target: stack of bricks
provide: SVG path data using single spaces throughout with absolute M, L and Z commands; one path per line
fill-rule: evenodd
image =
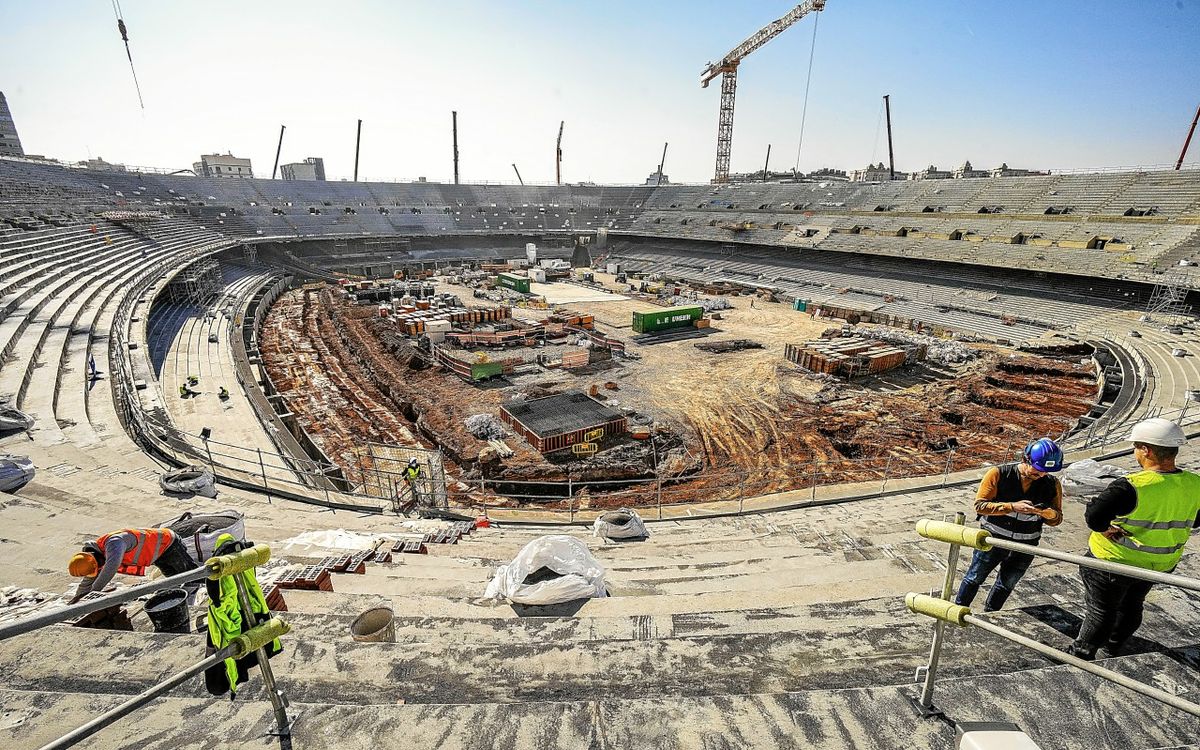
M 288 609 L 282 593 L 282 588 L 278 585 L 274 583 L 267 585 L 263 590 L 264 598 L 270 611 L 281 612 L 286 612 Z
M 424 543 L 420 541 L 397 541 L 392 548 L 391 552 L 399 554 L 403 553 L 412 554 L 427 554 L 427 550 Z
M 275 583 L 279 588 L 286 589 L 333 591 L 332 580 L 329 569 L 312 565 L 301 568 L 293 568 L 285 571 L 276 579 Z

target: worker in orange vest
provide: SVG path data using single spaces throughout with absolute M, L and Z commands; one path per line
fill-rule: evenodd
M 144 577 L 148 568 L 153 565 L 168 577 L 197 568 L 198 564 L 191 558 L 183 544 L 171 529 L 154 528 L 150 529 L 126 529 L 110 533 L 84 544 L 82 551 L 73 556 L 68 567 L 70 575 L 83 578 L 75 594 L 69 603 L 74 604 L 92 591 L 101 592 L 117 573 Z

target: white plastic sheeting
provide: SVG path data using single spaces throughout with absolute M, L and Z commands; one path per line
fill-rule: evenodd
M 559 604 L 587 598 L 607 597 L 604 568 L 592 555 L 585 544 L 577 539 L 563 535 L 547 535 L 529 542 L 509 563 L 498 568 L 485 593 L 486 598 L 498 600 L 505 599 L 515 604 L 534 605 Z M 537 582 L 526 583 L 526 579 L 532 576 Z
M 1113 465 L 1101 464 L 1092 459 L 1086 459 L 1070 463 L 1059 476 L 1065 496 L 1084 496 L 1097 494 L 1106 487 L 1115 479 L 1126 476 L 1130 471 Z
M 639 514 L 631 508 L 622 508 L 618 510 L 606 512 L 597 517 L 593 525 L 593 536 L 609 539 L 639 539 L 649 537 L 649 532 Z
M 0 454 L 0 491 L 11 492 L 17 490 L 32 480 L 35 474 L 35 470 L 32 460 L 25 456 L 9 454 Z
M 160 476 L 160 487 L 166 493 L 174 495 L 200 495 L 211 498 L 216 498 L 217 494 L 213 472 L 208 468 L 198 464 L 167 472 Z

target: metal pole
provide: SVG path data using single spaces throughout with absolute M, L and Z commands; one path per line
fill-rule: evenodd
M 924 717 L 942 714 L 932 704 L 932 697 L 940 655 L 944 639 L 945 621 L 938 620 L 934 622 L 933 637 L 928 663 L 924 668 L 924 683 L 917 707 Z M 947 569 L 941 596 L 942 600 L 949 600 L 952 595 L 959 554 L 960 545 L 951 544 L 947 558 Z M 965 522 L 965 514 L 957 511 L 954 523 L 962 526 Z
M 766 155 L 764 163 L 763 176 L 763 182 L 766 182 L 768 178 L 769 159 L 771 150 L 771 144 L 768 144 Z
M 657 488 L 656 492 L 657 496 L 657 512 L 658 520 L 662 520 L 662 478 L 660 474 L 657 478 Z
M 1029 545 L 992 536 L 988 536 L 987 543 L 991 546 L 1053 559 L 1063 562 L 1076 564 L 1114 574 L 1172 586 L 1192 591 L 1200 592 L 1200 579 L 1173 574 L 1169 574 L 1138 567 L 1060 551 L 1039 546 L 1033 547 Z
M 42 746 L 40 750 L 59 750 L 73 746 L 142 707 L 154 699 L 218 664 L 236 653 L 236 645 L 229 645 L 209 657 L 169 677 L 164 681 L 133 697 L 56 740 Z
M 889 158 L 889 166 L 890 180 L 895 180 L 894 154 L 893 150 L 892 129 L 890 111 L 890 95 L 884 95 L 884 99 L 886 112 L 887 130 Z
M 286 709 L 288 705 L 286 697 L 276 684 L 264 646 L 254 652 L 262 674 L 265 689 L 272 706 L 277 727 L 275 731 L 269 734 L 276 736 L 290 736 L 291 723 L 288 718 Z M 245 617 L 249 617 L 253 619 L 254 613 L 247 590 L 240 574 L 236 574 L 232 576 L 237 589 L 239 602 Z
M 1079 658 L 999 626 L 975 615 L 967 615 L 962 619 L 967 623 L 1030 649 L 1047 658 L 1067 664 L 1150 698 L 1154 699 L 1191 715 L 1200 717 L 1200 706 L 1177 696 Z
M 879 494 L 882 496 L 885 490 L 890 474 L 890 468 L 892 456 L 889 452 L 885 466 L 883 480 Z
M 286 126 L 281 124 L 281 127 L 275 159 L 271 180 L 275 180 L 279 162 L 283 137 Z
M 452 110 L 452 129 L 453 151 L 453 166 L 454 184 L 459 185 L 459 153 L 458 144 L 457 121 L 457 112 Z
M 203 565 L 196 569 L 108 594 L 101 598 L 79 603 L 37 614 L 0 627 L 0 641 L 29 632 L 36 629 L 78 617 L 119 604 L 137 599 L 146 595 L 163 589 L 176 588 L 184 584 L 207 578 L 211 572 L 208 567 Z
M 813 482 L 811 490 L 811 498 L 814 502 L 816 498 L 817 478 L 817 468 L 818 462 L 814 460 L 813 464 L 812 473 L 812 480 Z
M 268 500 L 269 498 L 269 487 L 265 471 L 265 464 L 263 458 L 261 449 L 256 449 L 260 470 L 263 482 L 264 491 L 268 492 Z
M 358 182 L 358 174 L 361 134 L 361 130 L 362 120 L 358 118 L 357 125 L 356 144 L 355 151 L 354 170 L 353 181 Z
M 942 484 L 941 486 L 944 487 L 948 480 L 948 475 L 952 467 L 952 464 L 954 452 L 954 448 L 950 448 L 947 457 Z

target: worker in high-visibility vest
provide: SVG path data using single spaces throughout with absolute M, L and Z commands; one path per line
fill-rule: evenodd
M 1176 467 L 1176 456 L 1187 439 L 1180 425 L 1157 417 L 1137 423 L 1128 438 L 1134 445 L 1134 456 L 1142 470 L 1114 481 L 1089 503 L 1084 516 L 1091 531 L 1087 556 L 1154 571 L 1169 572 L 1175 569 L 1194 528 L 1200 527 L 1200 475 Z M 1085 592 L 1086 614 L 1077 639 L 1066 649 L 1068 653 L 1091 661 L 1100 647 L 1116 656 L 1141 624 L 1145 599 L 1153 583 L 1080 566 Z
M 106 534 L 83 545 L 82 551 L 74 555 L 67 566 L 71 576 L 84 578 L 69 603 L 73 604 L 91 592 L 103 590 L 117 573 L 143 577 L 150 566 L 156 567 L 167 577 L 198 568 L 198 563 L 191 558 L 183 544 L 170 528 L 126 529 Z
M 409 489 L 411 496 L 414 501 L 419 499 L 417 487 L 417 483 L 420 477 L 421 469 L 418 459 L 411 458 L 404 472 L 403 478 Z

